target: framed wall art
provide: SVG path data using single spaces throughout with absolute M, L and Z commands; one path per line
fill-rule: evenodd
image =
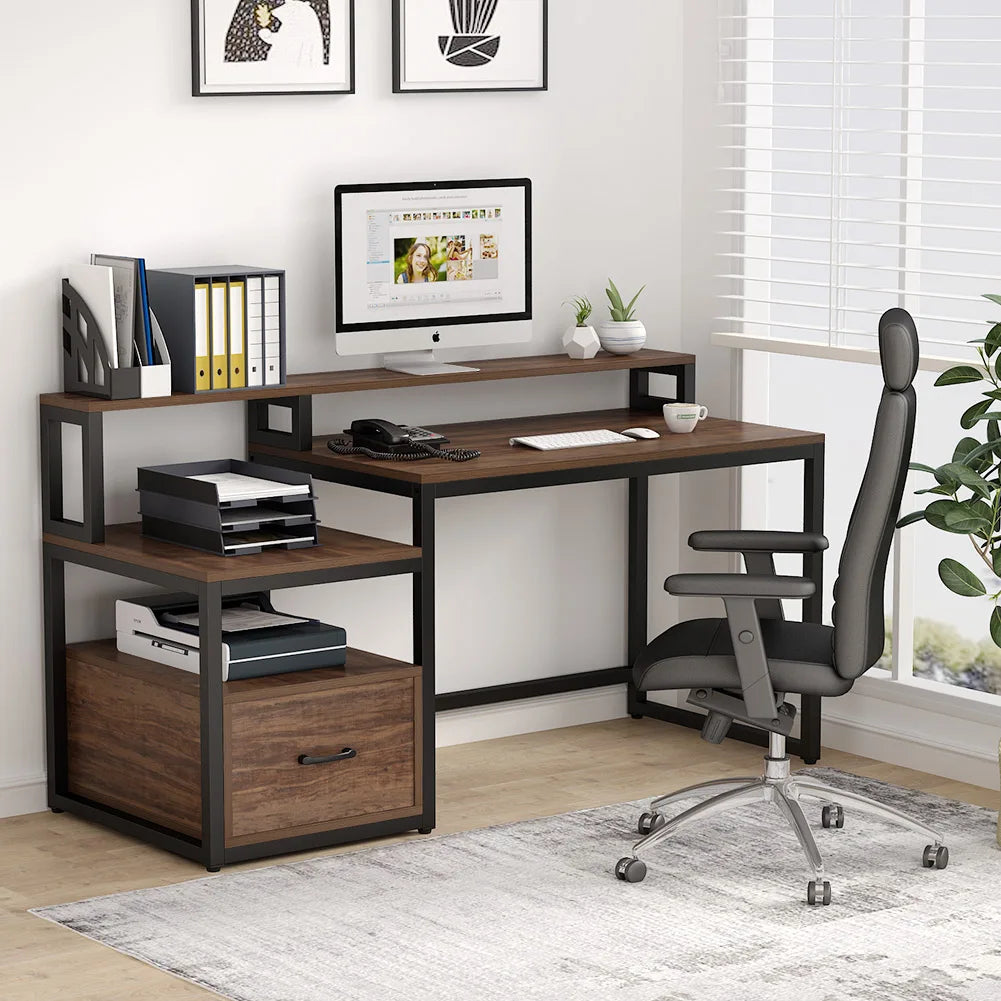
M 394 92 L 519 91 L 546 90 L 548 86 L 548 0 L 394 0 L 393 18 L 394 70 Z
M 192 0 L 192 93 L 196 96 L 227 95 L 326 94 L 349 94 L 354 92 L 354 0 Z

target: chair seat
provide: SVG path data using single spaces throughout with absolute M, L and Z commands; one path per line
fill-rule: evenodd
M 634 681 L 638 690 L 643 692 L 703 687 L 718 689 L 741 689 L 741 684 L 728 624 L 724 618 L 688 620 L 672 627 L 652 641 L 639 656 L 633 670 Z M 761 622 L 762 638 L 774 687 L 777 692 L 839 697 L 851 689 L 853 681 L 842 678 L 833 667 L 833 626 L 764 618 Z

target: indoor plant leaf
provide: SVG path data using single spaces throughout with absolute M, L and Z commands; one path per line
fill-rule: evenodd
M 990 509 L 982 502 L 978 505 L 951 500 L 933 501 L 925 510 L 926 520 L 935 528 L 955 534 L 967 535 L 981 530 L 990 525 Z
M 984 341 L 985 351 L 989 357 L 995 353 L 1001 345 L 1001 322 L 993 326 Z
M 899 519 L 896 525 L 896 528 L 900 529 L 917 522 L 925 520 L 925 511 L 915 511 Z
M 964 437 L 956 446 L 953 456 L 953 462 L 960 462 L 979 472 L 988 467 L 991 463 L 981 456 L 975 456 L 971 460 L 970 456 L 982 443 L 971 437 Z
M 991 301 L 996 304 L 1001 305 L 1001 295 L 991 294 L 984 294 L 982 297 Z
M 967 384 L 982 381 L 985 377 L 983 371 L 971 366 L 955 366 L 940 374 L 934 383 L 935 387 L 942 386 Z
M 984 498 L 989 499 L 993 493 L 991 486 L 976 472 L 963 463 L 952 462 L 936 470 L 937 479 L 940 474 L 946 476 L 950 480 L 955 480 Z
M 930 488 L 915 491 L 915 496 L 930 494 L 935 494 L 943 496 L 952 496 L 957 487 L 948 486 L 943 484 Z
M 947 588 L 959 595 L 966 597 L 978 597 L 986 594 L 986 587 L 974 573 L 954 559 L 945 559 L 940 562 L 938 570 L 940 578 Z
M 934 468 L 924 464 L 915 462 L 911 462 L 908 466 L 909 470 L 930 473 L 934 474 L 935 470 Z
M 991 561 L 996 576 L 1001 576 L 1001 547 L 994 549 Z
M 945 509 L 948 509 L 953 502 L 949 501 L 936 501 L 929 504 L 925 510 L 925 520 L 933 527 L 945 531 L 951 531 L 945 522 Z
M 996 606 L 991 614 L 990 623 L 990 631 L 991 637 L 996 646 L 1001 647 L 1001 608 Z
M 965 505 L 960 505 L 945 513 L 945 523 L 949 531 L 959 534 L 974 534 L 987 531 L 990 527 L 990 520 L 979 516 L 967 509 Z
M 960 425 L 964 430 L 968 430 L 972 429 L 979 419 L 981 415 L 987 413 L 993 401 L 986 399 L 977 402 L 965 411 L 960 420 Z

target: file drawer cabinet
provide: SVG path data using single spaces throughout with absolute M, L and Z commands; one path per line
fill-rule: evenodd
M 421 814 L 421 668 L 349 648 L 346 666 L 227 683 L 224 687 L 225 847 L 239 848 Z M 196 839 L 201 833 L 201 799 L 198 676 L 118 652 L 113 639 L 67 646 L 68 789 L 72 794 Z

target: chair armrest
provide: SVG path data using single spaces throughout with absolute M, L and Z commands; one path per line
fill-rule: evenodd
M 816 591 L 815 583 L 808 578 L 772 575 L 738 574 L 676 574 L 666 579 L 664 586 L 666 591 L 677 596 L 703 596 L 790 599 L 805 599 L 811 597 Z
M 825 551 L 829 545 L 827 538 L 817 533 L 770 531 L 722 530 L 724 531 L 701 531 L 693 533 L 689 539 L 689 544 L 692 549 L 700 551 L 733 552 L 793 553 L 813 553 Z

